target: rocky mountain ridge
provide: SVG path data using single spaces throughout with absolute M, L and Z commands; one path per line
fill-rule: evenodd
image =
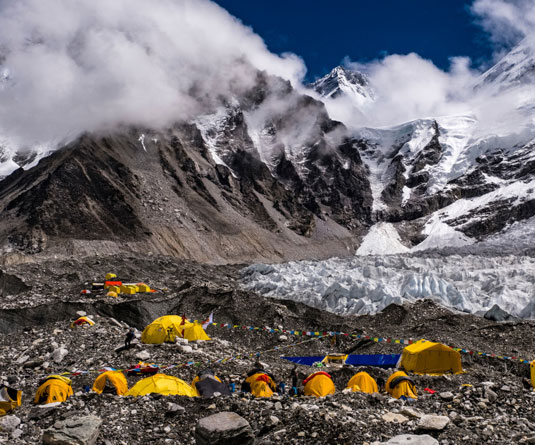
M 0 214 L 5 222 L 0 230 L 1 251 L 40 252 L 142 250 L 213 262 L 267 261 L 352 255 L 374 230 L 374 224 L 391 224 L 405 249 L 422 249 L 469 245 L 499 234 L 515 222 L 528 220 L 535 215 L 535 188 L 533 148 L 535 141 L 535 125 L 481 132 L 476 117 L 469 115 L 420 119 L 392 127 L 348 130 L 344 124 L 330 119 L 323 103 L 293 89 L 290 83 L 258 71 L 250 89 L 222 99 L 190 122 L 180 122 L 167 129 L 125 128 L 102 134 L 85 134 L 49 156 L 20 157 L 18 165 L 27 164 L 26 170 L 18 169 L 0 183 Z M 326 100 L 344 95 L 357 102 L 373 100 L 374 94 L 365 75 L 338 66 L 328 75 L 310 86 Z M 510 72 L 518 53 L 527 54 L 518 46 L 484 77 L 500 83 L 501 76 L 491 76 L 493 71 Z M 522 68 L 523 85 L 531 85 L 529 69 Z M 4 154 L 6 172 L 13 167 L 13 156 Z M 520 64 L 529 68 L 529 57 Z

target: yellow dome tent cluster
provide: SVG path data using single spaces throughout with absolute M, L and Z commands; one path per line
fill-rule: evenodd
M 189 341 L 203 341 L 210 340 L 210 338 L 203 329 L 202 325 L 197 322 L 192 323 L 180 316 L 174 315 L 166 315 L 156 319 L 143 330 L 141 340 L 144 344 L 160 344 L 166 342 L 175 342 L 177 337 L 186 339 Z

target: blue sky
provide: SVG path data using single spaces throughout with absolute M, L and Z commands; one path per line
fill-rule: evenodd
M 432 60 L 436 66 L 447 70 L 451 56 L 469 56 L 477 67 L 491 61 L 493 50 L 487 35 L 475 22 L 475 18 L 469 11 L 472 0 L 339 0 L 335 1 L 269 0 L 214 0 L 220 5 L 247 25 L 263 38 L 271 51 L 277 53 L 292 52 L 303 58 L 308 68 L 307 81 L 322 76 L 348 56 L 352 61 L 365 62 L 379 58 L 387 54 L 404 54 L 415 52 L 424 58 Z

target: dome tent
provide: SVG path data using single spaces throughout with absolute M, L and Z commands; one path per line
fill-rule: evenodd
M 376 381 L 366 372 L 359 372 L 352 377 L 347 384 L 347 388 L 351 388 L 353 392 L 357 392 L 372 393 L 378 392 L 378 387 Z
M 210 340 L 201 325 L 197 323 L 192 323 L 180 316 L 174 315 L 166 315 L 156 319 L 144 329 L 141 337 L 141 341 L 146 344 L 160 344 L 166 342 L 175 342 L 176 337 L 186 338 L 190 341 L 205 340 Z
M 397 371 L 390 376 L 387 381 L 385 386 L 386 392 L 396 399 L 407 399 L 409 398 L 414 399 L 418 399 L 417 395 L 416 388 L 413 381 L 409 377 L 405 372 L 401 371 Z
M 447 373 L 458 374 L 463 373 L 461 362 L 460 353 L 443 344 L 431 342 L 423 339 L 404 348 L 401 356 L 400 367 L 408 372 L 412 372 L 416 374 L 441 375 Z
M 69 378 L 57 375 L 51 375 L 45 379 L 45 380 L 39 387 L 36 393 L 34 401 L 35 404 L 47 404 L 57 402 L 64 402 L 69 397 L 73 395 L 73 391 L 71 385 L 71 381 Z
M 21 405 L 22 401 L 22 391 L 4 385 L 0 385 L 0 417 L 5 415 L 10 412 L 11 412 Z
M 128 384 L 123 372 L 110 370 L 102 373 L 95 379 L 92 389 L 95 393 L 101 394 L 104 392 L 107 384 L 112 385 L 115 389 L 116 394 L 120 396 L 125 395 L 128 391 Z
M 191 397 L 195 397 L 196 393 L 188 383 L 178 378 L 164 374 L 155 374 L 154 376 L 148 377 L 137 382 L 126 394 L 126 396 L 132 396 L 136 397 L 154 393 L 165 395 L 175 395 Z
M 267 398 L 272 397 L 276 389 L 276 383 L 272 375 L 260 368 L 255 368 L 248 373 L 247 377 L 243 383 L 241 388 L 243 392 L 249 392 L 256 397 L 265 397 Z
M 310 375 L 303 381 L 304 387 L 304 392 L 305 396 L 325 397 L 330 394 L 335 394 L 335 386 L 330 375 L 324 371 L 320 371 Z

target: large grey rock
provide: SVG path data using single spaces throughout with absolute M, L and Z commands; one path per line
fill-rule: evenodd
M 9 416 L 0 417 L 0 431 L 5 431 L 9 432 L 13 431 L 20 425 L 21 421 L 17 416 L 13 415 L 7 415 Z
M 231 445 L 252 444 L 254 441 L 254 434 L 248 422 L 244 418 L 233 412 L 221 412 L 202 419 L 197 423 L 195 433 L 196 443 L 200 445 Z
M 417 426 L 417 430 L 434 431 L 443 431 L 450 422 L 450 418 L 446 416 L 428 415 L 424 415 L 420 420 Z
M 148 351 L 142 350 L 136 354 L 136 358 L 140 360 L 145 361 L 150 359 L 150 354 Z
M 500 322 L 503 321 L 513 320 L 516 318 L 512 316 L 512 315 L 500 308 L 501 307 L 497 304 L 496 304 L 484 314 L 484 318 L 494 321 Z
M 51 355 L 52 360 L 56 363 L 61 363 L 62 361 L 68 353 L 68 350 L 64 348 L 61 347 L 54 350 Z
M 447 401 L 452 401 L 454 398 L 454 394 L 451 392 L 442 392 L 438 394 L 440 395 L 439 396 L 442 400 Z
M 404 423 L 408 421 L 409 419 L 403 415 L 396 413 L 388 412 L 384 414 L 383 414 L 382 418 L 385 422 L 392 423 Z
M 383 444 L 394 445 L 437 445 L 440 443 L 435 439 L 428 435 L 420 435 L 404 434 L 393 437 L 386 442 Z
M 74 417 L 61 421 L 56 422 L 53 426 L 44 432 L 42 442 L 45 445 L 92 445 L 96 444 L 97 439 L 102 421 L 98 416 L 88 415 L 90 416 Z

